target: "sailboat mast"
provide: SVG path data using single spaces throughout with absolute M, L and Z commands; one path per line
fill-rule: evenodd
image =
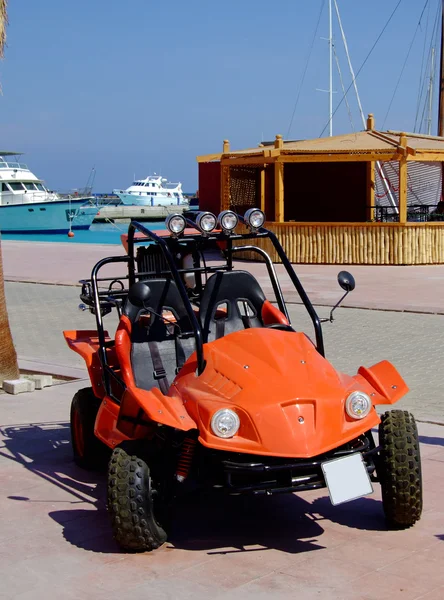
M 333 45 L 332 22 L 332 0 L 329 0 L 329 70 L 329 132 L 330 138 L 333 134 Z M 443 1 L 443 7 L 444 5 L 444 0 Z
M 431 69 L 429 83 L 428 98 L 429 104 L 428 108 L 427 129 L 427 134 L 431 136 L 432 130 L 432 116 L 433 96 L 433 92 L 435 72 L 435 49 L 436 48 L 432 47 L 431 56 Z
M 442 17 L 441 40 L 441 46 L 440 69 L 440 86 L 439 103 L 438 126 L 438 135 L 442 137 L 444 136 L 444 0 L 442 0 Z

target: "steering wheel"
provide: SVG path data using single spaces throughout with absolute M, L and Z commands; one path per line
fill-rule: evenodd
M 288 331 L 293 332 L 295 331 L 291 325 L 280 323 L 273 323 L 265 326 L 268 328 L 275 329 L 284 331 Z

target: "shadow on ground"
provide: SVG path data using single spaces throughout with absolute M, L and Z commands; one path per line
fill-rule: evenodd
M 323 520 L 329 520 L 351 528 L 381 530 L 386 529 L 380 502 L 367 498 L 336 507 L 332 506 L 327 495 L 309 503 L 302 496 L 288 495 L 265 497 L 229 497 L 209 492 L 195 491 L 176 503 L 168 545 L 171 547 L 214 554 L 261 550 L 272 548 L 289 553 L 300 553 L 322 548 Z M 47 487 L 45 500 L 32 499 L 32 487 L 26 495 L 9 495 L 9 500 L 19 502 L 45 502 L 53 507 L 54 503 L 64 504 L 66 509 L 48 511 L 48 516 L 63 527 L 63 536 L 69 543 L 86 550 L 105 553 L 121 552 L 113 540 L 106 510 L 106 474 L 83 471 L 72 462 L 69 423 L 47 422 L 0 427 L 2 442 L 0 458 L 14 461 L 52 485 L 57 492 L 51 498 L 51 486 Z
M 32 488 L 19 495 L 9 495 L 8 499 L 12 501 L 49 504 L 52 508 L 55 504 L 65 505 L 67 509 L 47 512 L 49 516 L 62 526 L 65 539 L 78 547 L 99 552 L 119 552 L 110 532 L 106 508 L 106 483 L 104 474 L 85 471 L 76 466 L 72 458 L 69 423 L 61 422 L 45 422 L 14 425 L 0 428 L 1 443 L 0 450 L 0 458 L 14 461 L 51 485 L 46 487 L 44 500 L 33 498 Z
M 420 435 L 419 437 L 420 443 L 439 446 L 444 446 L 444 437 L 428 436 Z

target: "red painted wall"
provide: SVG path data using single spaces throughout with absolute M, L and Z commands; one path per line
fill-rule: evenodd
M 220 214 L 221 199 L 220 195 L 221 181 L 221 169 L 220 162 L 209 162 L 207 163 L 199 163 L 198 179 L 199 191 L 199 210 L 209 211 L 216 215 Z
M 296 163 L 284 165 L 284 199 L 285 221 L 328 222 L 366 222 L 366 162 L 361 162 L 331 163 Z

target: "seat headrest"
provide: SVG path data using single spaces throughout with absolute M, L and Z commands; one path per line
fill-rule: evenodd
M 258 282 L 249 272 L 243 271 L 229 271 L 214 273 L 208 280 L 203 293 L 200 306 L 200 315 L 203 323 L 210 317 L 207 313 L 211 314 L 214 308 L 219 304 L 225 302 L 230 304 L 235 301 L 243 299 L 249 300 L 254 308 L 257 314 L 261 314 L 262 306 L 266 298 Z
M 135 306 L 144 307 L 145 303 L 148 302 L 151 295 L 151 291 L 149 285 L 143 282 L 138 282 L 133 285 L 129 291 L 128 296 L 128 301 L 135 305 Z
M 188 314 L 176 285 L 174 281 L 167 279 L 152 279 L 145 281 L 137 282 L 131 286 L 123 311 L 123 314 L 127 316 L 132 322 L 136 321 L 141 313 L 150 309 L 155 313 L 161 314 L 163 310 L 170 310 L 178 321 L 185 320 L 189 322 Z

